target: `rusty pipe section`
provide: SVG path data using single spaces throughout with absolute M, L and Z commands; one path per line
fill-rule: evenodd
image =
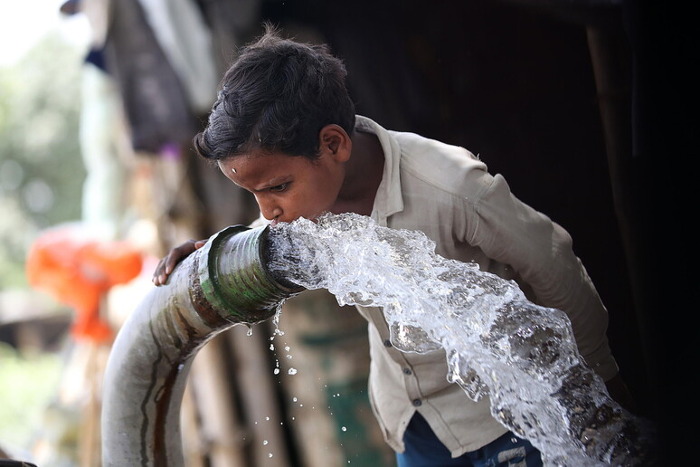
M 243 226 L 231 226 L 212 236 L 206 245 L 189 256 L 174 270 L 166 285 L 152 289 L 128 319 L 118 334 L 110 354 L 103 381 L 102 426 L 102 452 L 103 466 L 141 466 L 178 467 L 184 464 L 180 428 L 180 407 L 189 369 L 198 350 L 217 334 L 237 324 L 260 322 L 273 316 L 282 302 L 304 289 L 280 277 L 276 277 L 267 268 L 269 227 L 250 228 Z

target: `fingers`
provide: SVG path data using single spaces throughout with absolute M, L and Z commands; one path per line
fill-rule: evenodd
M 152 278 L 152 282 L 157 286 L 165 284 L 169 273 L 166 273 L 166 264 L 168 257 L 167 255 L 165 258 L 161 259 L 156 267 Z
M 170 250 L 166 256 L 160 260 L 154 271 L 152 281 L 156 286 L 160 286 L 166 284 L 169 276 L 181 261 L 192 253 L 206 244 L 207 240 L 190 240 Z

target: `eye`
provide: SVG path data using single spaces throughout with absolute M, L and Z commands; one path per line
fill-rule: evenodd
M 284 184 L 277 185 L 269 188 L 269 191 L 274 192 L 282 192 L 286 190 L 288 188 L 289 184 L 290 183 L 282 183 Z

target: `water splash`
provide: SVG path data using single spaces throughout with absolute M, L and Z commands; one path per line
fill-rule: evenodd
M 610 398 L 602 380 L 585 365 L 576 348 L 568 317 L 559 310 L 542 307 L 528 301 L 515 283 L 479 270 L 477 265 L 446 259 L 434 253 L 435 244 L 422 233 L 378 227 L 370 218 L 353 214 L 325 215 L 314 222 L 303 219 L 277 226 L 270 231 L 271 253 L 270 269 L 284 274 L 286 278 L 309 289 L 326 289 L 335 295 L 339 304 L 382 307 L 396 347 L 406 352 L 426 352 L 444 348 L 448 365 L 447 379 L 461 386 L 470 398 L 476 401 L 488 394 L 493 416 L 514 433 L 531 441 L 541 452 L 547 465 L 645 465 L 653 450 L 653 428 L 645 421 L 634 417 Z

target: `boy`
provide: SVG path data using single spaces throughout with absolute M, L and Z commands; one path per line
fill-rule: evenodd
M 475 261 L 485 270 L 516 281 L 533 303 L 564 310 L 571 320 L 579 350 L 589 366 L 607 381 L 611 396 L 620 402 L 625 390 L 606 339 L 607 312 L 582 264 L 572 251 L 571 238 L 563 228 L 515 198 L 501 175 L 490 176 L 484 163 L 463 148 L 451 146 L 413 134 L 388 131 L 371 120 L 357 115 L 345 85 L 345 66 L 323 46 L 307 45 L 280 38 L 270 27 L 262 38 L 245 48 L 225 76 L 206 129 L 193 139 L 197 154 L 216 163 L 226 178 L 254 195 L 264 218 L 272 224 L 292 221 L 300 217 L 313 219 L 323 213 L 352 212 L 373 217 L 379 225 L 399 229 L 421 230 L 436 243 L 437 254 L 464 262 Z M 446 382 L 447 367 L 444 351 L 408 355 L 393 348 L 381 309 L 357 307 L 369 323 L 371 363 L 369 389 L 373 410 L 389 445 L 397 452 L 398 467 L 494 465 L 541 465 L 540 453 L 527 441 L 518 439 L 490 415 L 488 398 L 473 403 L 459 386 Z M 164 284 L 177 262 L 205 243 L 191 241 L 172 250 L 157 266 L 153 280 L 156 285 Z

